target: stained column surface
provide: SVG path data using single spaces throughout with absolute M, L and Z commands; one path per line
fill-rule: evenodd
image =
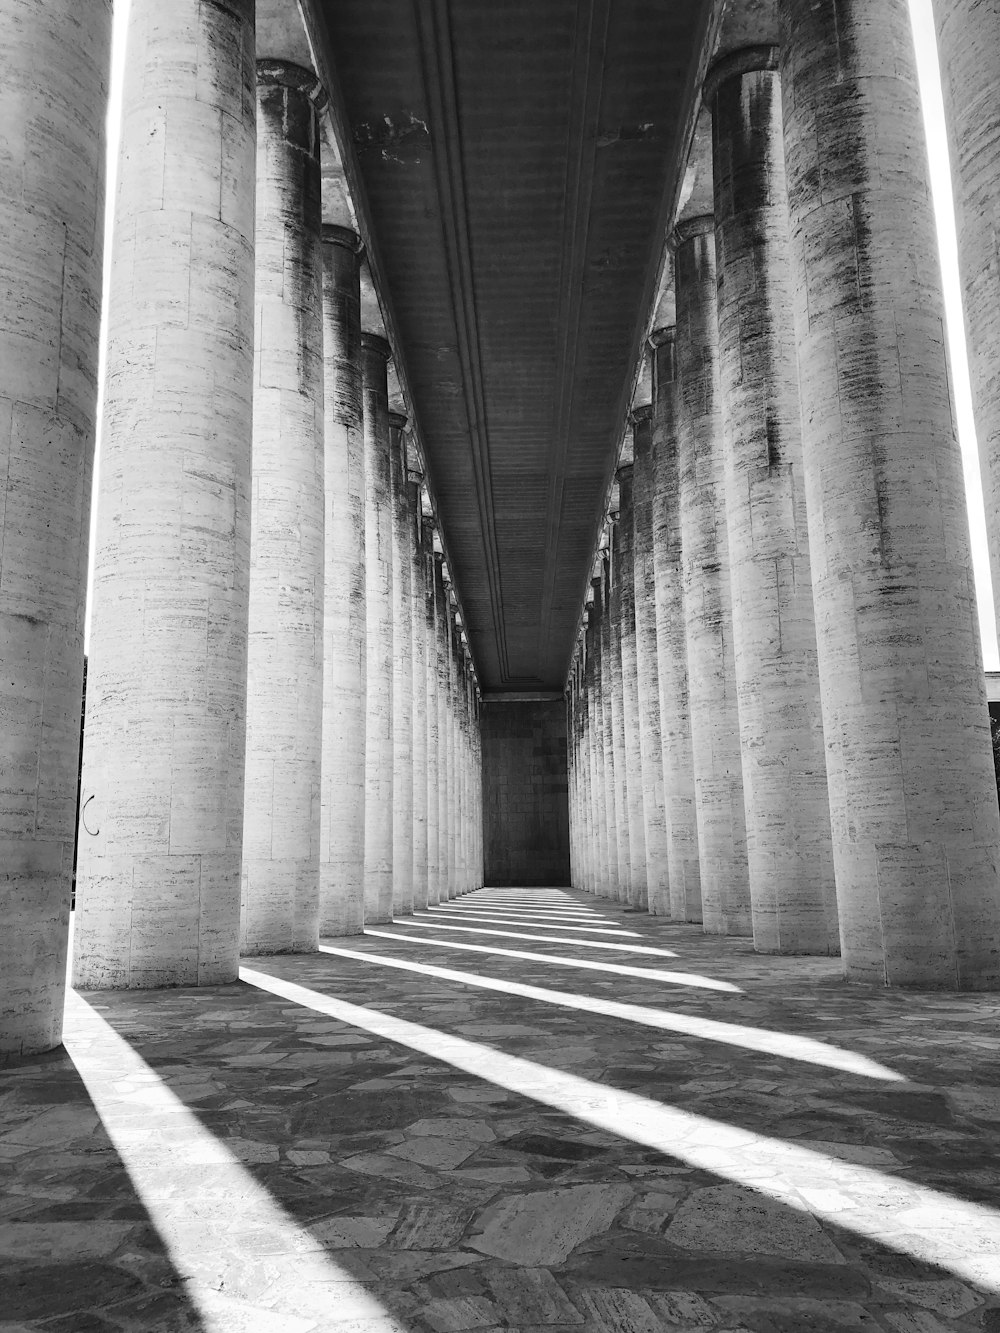
M 614 685 L 611 648 L 612 636 L 609 583 L 609 547 L 602 557 L 598 608 L 600 619 L 600 661 L 604 791 L 603 795 L 608 844 L 607 853 L 607 897 L 618 901 L 621 896 L 622 883 L 620 869 L 619 840 L 622 836 L 615 772 L 614 722 L 612 699 Z
M 619 628 L 622 665 L 622 726 L 627 782 L 626 795 L 629 837 L 629 903 L 635 908 L 648 908 L 647 865 L 644 802 L 637 671 L 634 559 L 633 467 L 631 463 L 619 468 L 617 473 L 620 491 L 620 515 L 617 527 L 620 583 L 620 611 Z
M 0 633 L 3 801 L 0 828 L 0 1059 L 48 1050 L 61 1042 L 78 771 L 89 506 L 94 446 L 103 244 L 104 131 L 111 38 L 110 0 L 37 4 L 36 0 L 2 0 L 0 11 L 5 43 L 5 80 L 0 96 L 3 173 L 0 183 L 3 307 L 0 317 L 0 412 L 5 505 L 0 510 Z
M 394 769 L 393 778 L 393 874 L 392 881 L 393 913 L 399 915 L 413 914 L 413 793 L 412 600 L 409 505 L 408 484 L 406 479 L 405 436 L 406 416 L 392 411 L 389 415 L 392 460 L 393 558 L 392 602 L 394 639 L 392 692 Z
M 676 349 L 674 328 L 655 330 L 650 341 L 653 352 L 652 483 L 652 511 L 658 695 L 671 918 L 696 923 L 702 920 L 701 886 L 688 677 L 687 640 L 683 592 L 680 480 L 676 416 Z
M 777 48 L 757 46 L 730 54 L 710 70 L 705 92 L 712 111 L 716 242 L 718 270 L 719 355 L 735 667 L 741 741 L 748 862 L 754 941 L 757 951 L 828 954 L 840 950 L 809 554 L 788 236 L 788 219 Z
M 622 581 L 621 538 L 618 509 L 616 504 L 610 535 L 610 568 L 608 616 L 609 634 L 611 732 L 614 767 L 616 834 L 618 865 L 617 896 L 619 901 L 629 903 L 632 880 L 627 758 L 626 750 L 622 638 Z
M 407 472 L 408 508 L 408 533 L 407 546 L 410 564 L 410 613 L 412 633 L 411 683 L 412 713 L 412 782 L 413 804 L 412 855 L 413 907 L 422 911 L 428 904 L 428 832 L 426 630 L 421 498 L 423 473 L 411 464 Z
M 393 901 L 394 789 L 393 702 L 393 519 L 387 387 L 387 362 L 392 352 L 388 343 L 376 334 L 362 333 L 363 402 L 366 497 L 365 508 L 366 621 L 367 640 L 366 671 L 365 832 L 365 922 L 383 923 L 391 920 Z
M 601 896 L 609 896 L 611 881 L 609 865 L 609 813 L 605 797 L 606 790 L 602 669 L 602 623 L 603 601 L 600 573 L 602 563 L 599 558 L 594 564 L 598 575 L 590 580 L 592 599 L 587 644 L 591 686 L 588 702 L 588 711 L 592 736 L 591 755 L 591 796 L 596 828 L 596 861 L 595 892 Z
M 323 228 L 325 483 L 324 687 L 320 857 L 320 932 L 326 935 L 360 934 L 364 925 L 366 649 L 365 493 L 360 310 L 360 243 L 354 232 L 329 224 Z
M 593 738 L 591 716 L 593 697 L 593 663 L 591 654 L 585 650 L 592 640 L 592 599 L 586 606 L 583 634 L 578 644 L 577 658 L 572 675 L 573 685 L 574 764 L 573 775 L 575 796 L 574 800 L 575 854 L 579 862 L 577 877 L 588 892 L 597 894 L 598 886 L 598 871 L 596 851 L 596 813 L 593 800 L 592 774 Z
M 1000 824 L 985 698 L 961 465 L 951 411 L 934 225 L 908 11 L 905 0 L 782 0 L 782 80 L 807 502 L 842 948 L 848 977 L 888 983 L 988 988 L 1000 981 Z
M 994 604 L 1000 606 L 1000 268 L 997 239 L 1000 230 L 1000 81 L 996 76 L 1000 54 L 1000 6 L 993 0 L 933 0 L 954 193 L 958 252 L 966 324 L 969 367 L 984 493 Z
M 425 507 L 421 546 L 425 626 L 425 690 L 427 701 L 427 849 L 428 905 L 437 905 L 441 900 L 441 889 L 439 863 L 439 804 L 439 761 L 440 735 L 437 693 L 437 649 L 433 535 L 434 521 L 432 516 Z
M 444 857 L 448 899 L 457 897 L 456 871 L 457 798 L 455 762 L 455 721 L 454 702 L 455 680 L 454 647 L 454 613 L 452 601 L 452 581 L 446 561 L 442 566 L 443 588 L 443 636 L 442 647 L 444 678 L 443 696 L 444 702 L 444 746 L 445 762 L 444 785 L 446 818 L 445 823 Z
M 318 946 L 323 686 L 324 519 L 322 262 L 319 136 L 312 72 L 282 61 L 257 61 L 256 331 L 253 430 L 246 769 L 243 838 L 241 950 L 246 955 L 312 951 Z
M 254 328 L 255 73 L 254 8 L 250 0 L 235 0 L 223 8 L 204 0 L 132 0 L 123 96 L 122 137 L 108 324 L 107 372 L 95 566 L 75 935 L 74 984 L 90 988 L 224 983 L 237 977 L 244 763 Z M 75 11 L 65 39 L 90 50 L 91 33 Z M 97 106 L 75 92 L 74 116 L 84 123 Z
M 652 406 L 643 406 L 633 411 L 633 566 L 637 679 L 637 729 L 640 751 L 647 875 L 648 910 L 654 915 L 670 916 L 669 868 L 657 659 L 656 597 L 653 532 Z
M 448 769 L 449 761 L 447 708 L 449 679 L 447 653 L 447 602 L 443 569 L 443 554 L 435 550 L 433 564 L 435 619 L 435 665 L 438 726 L 437 764 L 438 812 L 438 866 L 439 900 L 444 903 L 451 898 L 449 875 L 448 842 L 450 830 L 450 814 L 448 804 Z
M 703 923 L 705 931 L 733 935 L 752 934 L 732 625 L 729 560 L 725 507 L 722 427 L 720 410 L 714 226 L 711 216 L 682 222 L 675 233 L 677 393 L 676 407 L 681 503 L 681 536 L 685 623 L 687 638 L 690 719 L 693 755 Z

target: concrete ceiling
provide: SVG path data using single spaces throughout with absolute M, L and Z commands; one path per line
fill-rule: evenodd
M 318 72 L 335 91 L 331 105 L 339 152 L 327 174 L 343 172 L 353 212 L 369 244 L 369 261 L 387 330 L 397 350 L 399 383 L 412 407 L 482 688 L 492 692 L 561 690 L 573 650 L 591 558 L 653 308 L 664 300 L 663 241 L 681 197 L 701 78 L 718 34 L 719 0 L 306 0 L 300 0 Z

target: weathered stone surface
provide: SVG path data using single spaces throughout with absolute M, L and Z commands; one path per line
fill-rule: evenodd
M 365 484 L 361 357 L 359 238 L 344 228 L 326 226 L 323 230 L 324 296 L 325 531 L 324 662 L 324 697 L 320 855 L 320 933 L 343 936 L 362 932 L 364 921 L 366 645 Z
M 470 1236 L 468 1244 L 481 1252 L 528 1266 L 560 1264 L 585 1239 L 606 1231 L 630 1194 L 630 1189 L 605 1184 L 585 1185 L 522 1194 L 499 1203 L 481 1215 L 477 1231 Z
M 440 763 L 440 730 L 437 694 L 437 643 L 433 540 L 434 519 L 430 514 L 424 514 L 421 544 L 425 641 L 425 686 L 427 702 L 427 852 L 428 904 L 432 906 L 440 903 L 442 899 L 439 854 L 440 789 L 439 769 Z
M 746 848 L 746 835 L 735 674 L 728 545 L 724 501 L 724 466 L 719 382 L 714 223 L 710 216 L 684 222 L 675 237 L 675 274 L 677 298 L 677 364 L 676 407 L 684 611 L 687 642 L 690 717 L 694 771 L 703 923 L 706 931 L 747 936 L 752 932 Z
M 749 879 L 755 948 L 765 952 L 836 953 L 839 943 L 807 524 L 788 238 L 787 199 L 776 48 L 766 46 L 735 52 L 710 69 L 706 94 L 713 116 L 715 227 L 718 262 L 719 353 L 735 671 L 741 743 Z
M 735 1254 L 767 1254 L 799 1261 L 840 1264 L 844 1258 L 811 1214 L 796 1211 L 735 1185 L 720 1185 L 696 1191 L 677 1210 L 665 1234 L 670 1242 L 684 1249 L 725 1252 Z
M 257 68 L 257 167 L 255 299 L 256 320 L 247 696 L 247 735 L 241 898 L 241 952 L 248 955 L 308 951 L 317 947 L 319 932 L 320 787 L 322 758 L 324 614 L 324 419 L 321 210 L 318 118 L 313 97 L 315 75 L 297 66 L 260 59 Z
M 412 851 L 413 907 L 418 910 L 427 907 L 429 903 L 428 831 L 428 761 L 427 629 L 425 609 L 425 559 L 423 551 L 423 522 L 421 508 L 422 474 L 411 465 L 407 473 L 410 577 L 412 642 L 411 682 L 412 704 L 412 760 L 413 828 Z
M 626 803 L 629 843 L 629 904 L 637 908 L 648 908 L 648 898 L 642 754 L 641 749 L 636 643 L 634 514 L 633 501 L 633 465 L 619 467 L 617 474 L 620 494 L 620 518 L 616 526 L 618 566 L 620 590 L 619 639 L 622 667 L 622 698 L 621 702 L 623 745 L 626 773 Z
M 104 135 L 110 44 L 110 0 L 40 6 L 29 0 L 5 0 L 0 12 L 5 38 L 5 75 L 0 97 L 0 224 L 4 246 L 0 324 L 0 475 L 4 477 L 0 517 L 0 765 L 3 793 L 0 819 L 0 1059 L 47 1050 L 61 1041 L 78 767 L 89 505 L 95 432 L 103 245 Z
M 81 839 L 76 936 L 75 982 L 92 987 L 210 984 L 235 978 L 238 962 L 240 875 L 244 768 L 253 360 L 255 75 L 253 5 L 243 0 L 224 6 L 184 0 L 165 8 L 155 0 L 136 0 L 131 9 L 108 328 L 109 336 L 83 785 L 88 833 Z
M 389 415 L 391 460 L 392 552 L 392 615 L 394 642 L 392 665 L 393 757 L 393 849 L 392 914 L 410 914 L 413 910 L 413 783 L 412 597 L 410 552 L 411 526 L 408 514 L 408 485 L 406 479 L 405 436 L 406 417 L 394 412 Z
M 607 620 L 609 628 L 609 670 L 607 682 L 611 723 L 617 857 L 617 899 L 628 904 L 630 898 L 632 848 L 630 834 L 628 769 L 626 752 L 622 644 L 622 595 L 623 573 L 618 503 L 616 498 L 611 517 L 608 574 L 608 599 Z
M 621 871 L 620 841 L 624 836 L 623 819 L 619 817 L 619 801 L 616 777 L 615 731 L 612 698 L 614 691 L 614 677 L 612 659 L 612 630 L 610 608 L 609 545 L 602 553 L 601 565 L 599 626 L 600 630 L 600 691 L 604 761 L 604 804 L 606 809 L 608 898 L 621 900 L 624 889 Z
M 838 902 L 846 970 L 851 978 L 933 986 L 992 987 L 1000 984 L 1000 890 L 997 854 L 1000 826 L 984 692 L 962 473 L 949 396 L 939 272 L 908 10 L 904 0 L 782 1 L 782 79 L 807 501 Z

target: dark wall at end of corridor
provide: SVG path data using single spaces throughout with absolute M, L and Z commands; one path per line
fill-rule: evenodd
M 489 886 L 565 886 L 569 884 L 568 788 L 565 703 L 561 700 L 483 702 L 481 718 L 484 824 L 484 882 Z

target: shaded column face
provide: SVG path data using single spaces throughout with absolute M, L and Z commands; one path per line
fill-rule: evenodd
M 967 334 L 967 348 L 985 503 L 994 604 L 1000 606 L 1000 274 L 997 263 L 997 183 L 1000 178 L 1000 81 L 996 78 L 1000 51 L 1000 11 L 996 4 L 973 0 L 933 0 L 953 182 L 958 250 Z
M 632 878 L 628 781 L 625 729 L 624 684 L 622 665 L 622 568 L 618 509 L 612 513 L 608 593 L 609 649 L 609 685 L 611 720 L 611 735 L 614 763 L 615 808 L 618 867 L 618 901 L 628 902 Z
M 682 570 L 688 661 L 689 699 L 704 929 L 713 933 L 750 935 L 751 920 L 733 646 L 728 542 L 726 533 L 722 431 L 719 398 L 714 222 L 710 216 L 683 223 L 674 235 L 677 308 L 677 380 L 676 421 L 681 501 Z
M 637 708 L 637 734 L 640 750 L 640 772 L 642 785 L 647 878 L 648 908 L 653 915 L 670 916 L 669 868 L 660 719 L 656 632 L 656 597 L 653 537 L 652 406 L 644 406 L 633 411 L 633 559 Z
M 387 385 L 387 362 L 392 352 L 387 342 L 376 334 L 362 333 L 363 404 L 366 494 L 365 525 L 367 650 L 366 655 L 365 846 L 365 921 L 374 923 L 390 921 L 392 916 L 394 755 L 393 736 L 393 517 Z
M 86 814 L 79 861 L 74 982 L 88 988 L 222 983 L 237 976 L 245 736 L 254 312 L 255 71 L 253 4 L 241 0 L 222 7 L 192 0 L 133 0 L 123 98 L 123 123 L 108 327 L 108 350 L 83 785 Z
M 653 410 L 651 440 L 652 514 L 658 696 L 671 918 L 682 921 L 700 922 L 702 918 L 700 869 L 688 681 L 687 633 L 684 613 L 679 456 L 676 422 L 676 349 L 674 328 L 656 330 L 650 340 L 653 350 Z
M 617 527 L 620 589 L 620 612 L 619 629 L 622 664 L 622 724 L 627 780 L 627 809 L 629 836 L 629 903 L 636 908 L 648 908 L 647 867 L 642 762 L 641 755 L 636 642 L 633 482 L 633 467 L 629 465 L 618 468 L 621 513 Z
M 902 984 L 993 988 L 1000 979 L 997 859 L 1000 825 L 986 713 L 961 469 L 951 416 L 934 230 L 908 12 L 905 0 L 782 0 L 782 81 L 807 501 L 836 877 L 843 949 L 848 977 Z
M 433 518 L 425 511 L 422 539 L 423 584 L 425 624 L 425 683 L 427 718 L 427 831 L 428 905 L 437 905 L 441 899 L 439 864 L 439 747 L 440 739 L 437 688 L 437 643 L 433 537 Z
M 435 664 L 438 725 L 437 766 L 438 790 L 438 871 L 440 902 L 450 899 L 449 860 L 448 842 L 450 834 L 449 786 L 448 782 L 449 766 L 448 691 L 449 687 L 448 658 L 447 600 L 444 582 L 443 555 L 435 550 L 433 564 L 435 619 Z
M 615 768 L 614 721 L 612 698 L 614 691 L 614 676 L 612 664 L 612 631 L 610 614 L 609 569 L 609 548 L 602 553 L 598 608 L 600 623 L 600 668 L 602 724 L 603 730 L 605 827 L 607 831 L 607 862 L 608 876 L 607 897 L 618 900 L 622 889 L 620 870 L 619 843 L 621 828 Z
M 404 432 L 407 418 L 393 411 L 389 416 L 391 459 L 393 535 L 393 627 L 394 639 L 392 692 L 394 769 L 393 782 L 393 908 L 395 914 L 413 914 L 413 839 L 412 628 L 410 538 Z
M 361 933 L 364 923 L 364 879 L 366 667 L 365 493 L 360 310 L 360 241 L 355 234 L 341 227 L 323 226 L 325 490 L 324 688 L 320 860 L 320 934 L 341 935 Z
M 247 738 L 242 881 L 241 949 L 246 955 L 312 951 L 318 947 L 321 780 L 323 700 L 324 519 L 322 267 L 319 134 L 312 72 L 283 62 L 260 60 L 257 65 L 256 347 L 255 366 L 247 704 Z
M 588 661 L 593 689 L 589 708 L 593 738 L 591 768 L 592 800 L 596 821 L 597 843 L 597 857 L 596 892 L 602 896 L 610 896 L 612 880 L 609 845 L 609 811 L 606 798 L 607 790 L 603 694 L 603 594 L 601 577 L 593 577 L 591 581 L 592 604 L 590 611 L 590 633 Z
M 0 180 L 4 297 L 0 318 L 0 462 L 4 478 L 4 505 L 0 513 L 0 632 L 3 804 L 0 820 L 0 921 L 0 1066 L 8 1057 L 48 1050 L 61 1042 L 79 754 L 88 525 L 95 427 L 103 245 L 104 138 L 111 18 L 108 0 L 37 5 L 29 0 L 2 0 L 0 11 L 5 43 L 5 74 L 0 96 L 4 127 L 4 171 Z
M 740 728 L 754 942 L 758 951 L 827 954 L 839 951 L 839 941 L 809 555 L 789 256 L 787 198 L 776 47 L 755 47 L 732 53 L 709 71 L 705 100 L 712 109 L 716 239 L 718 262 L 719 355 L 735 666 Z
M 428 834 L 426 626 L 421 499 L 423 475 L 412 467 L 407 474 L 409 502 L 409 548 L 411 587 L 412 652 L 411 669 L 412 713 L 413 850 L 412 861 L 413 887 L 413 903 L 415 910 L 423 910 L 428 904 L 428 865 L 427 852 Z

